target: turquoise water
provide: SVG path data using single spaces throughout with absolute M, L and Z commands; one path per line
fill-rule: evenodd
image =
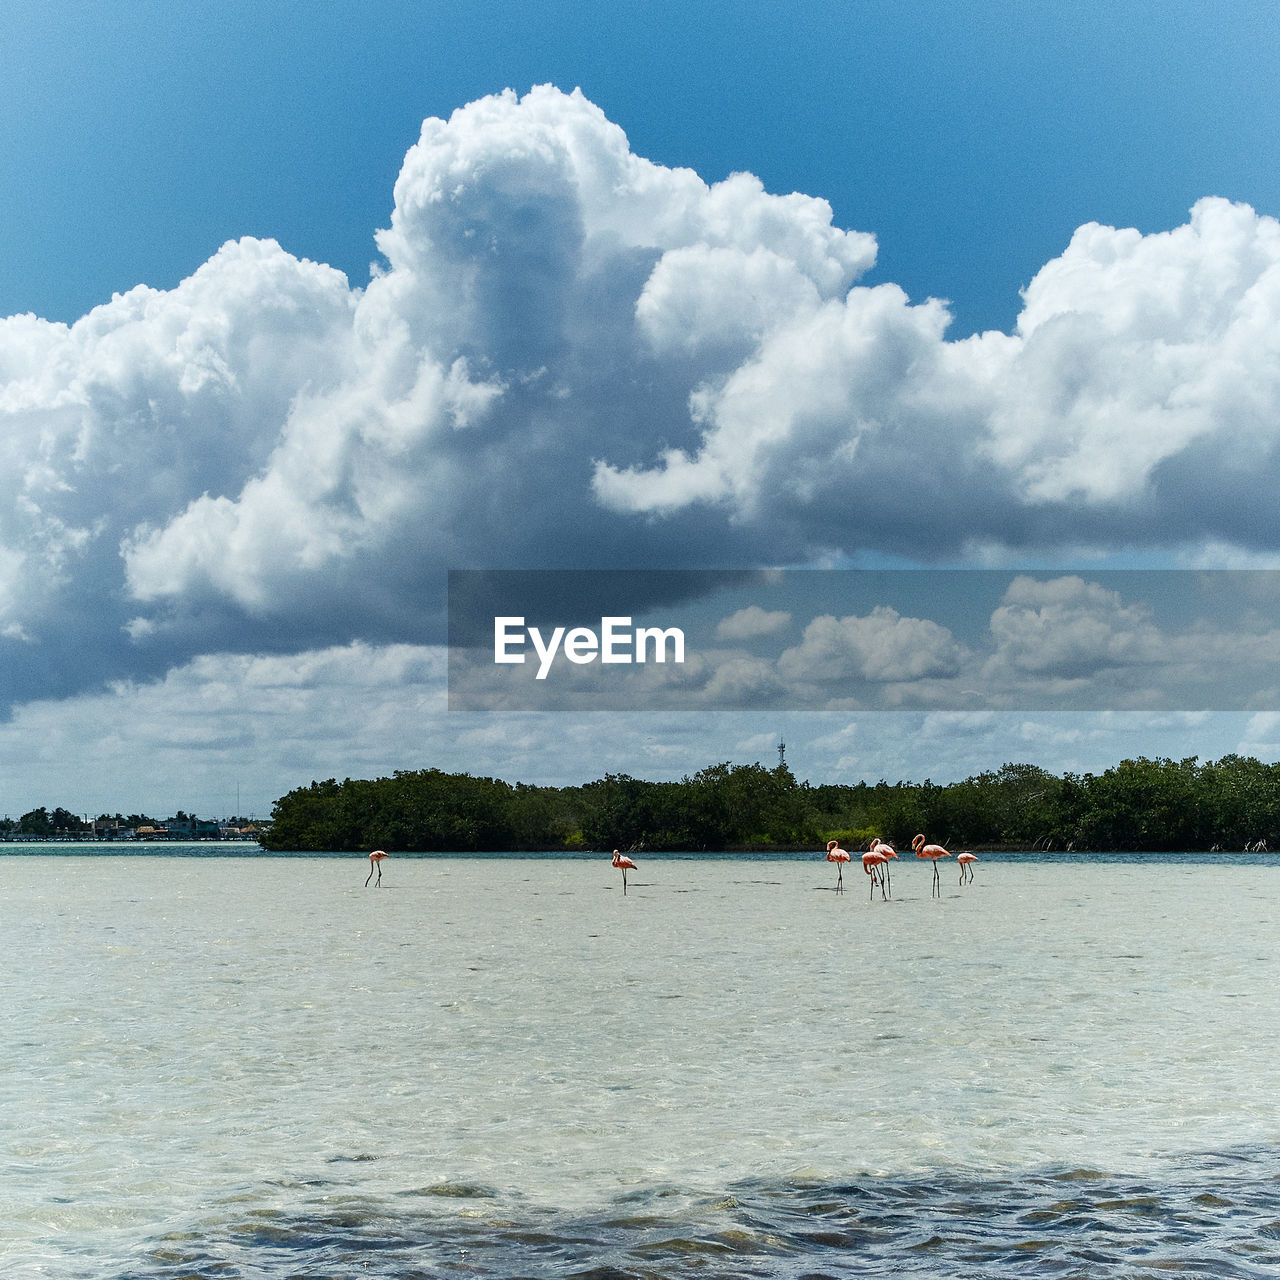
M 869 901 L 856 867 L 837 896 L 833 866 L 813 858 L 639 858 L 625 897 L 607 858 L 395 858 L 383 864 L 383 888 L 365 890 L 366 858 L 85 854 L 0 853 L 0 946 L 5 976 L 0 1073 L 5 1170 L 0 1186 L 0 1274 L 93 1280 L 201 1276 L 478 1276 L 1165 1275 L 1172 1266 L 1199 1276 L 1271 1276 L 1280 1262 L 1280 990 L 1275 982 L 1280 857 L 982 858 L 970 887 L 944 862 L 941 899 L 930 898 L 931 868 L 908 858 L 894 866 L 892 899 Z

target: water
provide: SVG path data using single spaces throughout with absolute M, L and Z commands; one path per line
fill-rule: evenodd
M 834 894 L 835 868 L 820 859 L 639 858 L 625 897 L 607 858 L 394 858 L 384 863 L 383 888 L 363 888 L 364 858 L 101 856 L 27 849 L 0 857 L 0 1016 L 0 1275 L 65 1280 L 177 1280 L 189 1277 L 424 1277 L 991 1276 L 1272 1276 L 1280 1264 L 1280 931 L 1275 926 L 1280 857 L 982 858 L 972 887 L 942 864 L 943 899 L 930 898 L 930 867 L 907 858 L 894 867 L 892 900 L 869 902 L 860 870 L 846 869 L 847 893 Z

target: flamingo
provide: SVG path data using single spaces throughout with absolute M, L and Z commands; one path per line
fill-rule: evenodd
M 915 851 L 917 858 L 927 858 L 933 860 L 933 891 L 936 896 L 941 896 L 940 882 L 937 864 L 939 858 L 951 857 L 950 853 L 941 846 L 924 842 L 927 838 L 922 834 L 918 834 L 913 838 L 912 846 Z
M 887 856 L 873 845 L 871 850 L 863 854 L 861 859 L 864 871 L 871 879 L 871 891 L 869 900 L 874 898 L 874 887 L 879 883 L 882 891 L 882 901 L 885 897 L 885 890 L 883 878 Z
M 833 839 L 827 842 L 826 861 L 838 864 L 838 877 L 836 892 L 843 892 L 843 884 L 842 879 L 843 865 L 851 861 L 851 855 L 840 847 L 838 841 Z
M 380 886 L 381 878 L 381 861 L 390 856 L 382 850 L 374 850 L 369 856 L 371 867 L 369 875 L 366 880 L 365 887 L 368 887 L 369 880 L 373 878 L 375 867 L 377 871 L 377 880 L 374 887 Z
M 961 874 L 959 884 L 965 884 L 967 879 L 970 883 L 974 879 L 972 864 L 978 860 L 976 856 L 969 852 L 962 852 L 957 855 L 957 861 L 960 866 Z
M 622 870 L 624 891 L 624 896 L 626 893 L 626 887 L 627 883 L 626 876 L 628 869 L 637 869 L 635 863 L 630 857 L 623 855 L 616 849 L 613 851 L 612 864 L 613 867 Z
M 888 859 L 897 859 L 898 855 L 893 846 L 877 837 L 872 842 L 870 847 L 872 852 L 877 852 L 884 856 L 885 860 L 882 868 L 887 887 L 891 893 L 891 879 L 889 875 Z

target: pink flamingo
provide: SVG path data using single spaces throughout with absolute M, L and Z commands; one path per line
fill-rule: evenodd
M 957 855 L 957 861 L 960 866 L 960 885 L 972 881 L 974 877 L 972 864 L 978 860 L 976 856 L 969 852 L 962 852 Z
M 613 868 L 622 869 L 624 892 L 624 896 L 626 893 L 627 879 L 627 871 L 637 869 L 636 865 L 630 857 L 623 855 L 616 849 L 613 851 L 612 864 Z
M 941 858 L 950 857 L 950 853 L 941 846 L 927 843 L 924 834 L 918 834 L 913 838 L 912 846 L 915 851 L 917 858 L 927 858 L 933 861 L 933 891 L 936 896 L 941 896 L 940 882 L 937 864 L 937 860 Z
M 375 867 L 377 871 L 377 880 L 374 887 L 380 886 L 381 878 L 381 861 L 390 856 L 382 850 L 375 850 L 369 856 L 371 867 L 369 875 L 366 880 L 365 887 L 368 887 L 369 880 L 373 878 Z
M 843 892 L 843 884 L 842 879 L 843 865 L 851 861 L 851 855 L 840 847 L 838 841 L 833 839 L 827 842 L 826 861 L 838 864 L 838 877 L 836 892 Z
M 862 854 L 861 860 L 863 865 L 864 872 L 871 877 L 871 884 L 870 901 L 874 896 L 874 888 L 879 882 L 882 892 L 882 900 L 885 900 L 885 889 L 883 877 L 885 873 L 886 855 L 874 846 L 871 850 Z
M 882 869 L 888 889 L 891 893 L 891 880 L 889 876 L 888 859 L 898 859 L 897 851 L 889 844 L 877 837 L 872 840 L 870 848 L 872 852 L 877 852 L 884 856 L 885 860 Z

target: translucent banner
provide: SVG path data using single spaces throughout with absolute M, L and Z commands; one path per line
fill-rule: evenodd
M 664 709 L 909 710 L 1260 710 L 1280 707 L 1280 570 L 1122 570 L 1088 571 L 938 570 L 566 571 L 452 571 L 449 576 L 449 704 L 451 710 L 659 710 Z

